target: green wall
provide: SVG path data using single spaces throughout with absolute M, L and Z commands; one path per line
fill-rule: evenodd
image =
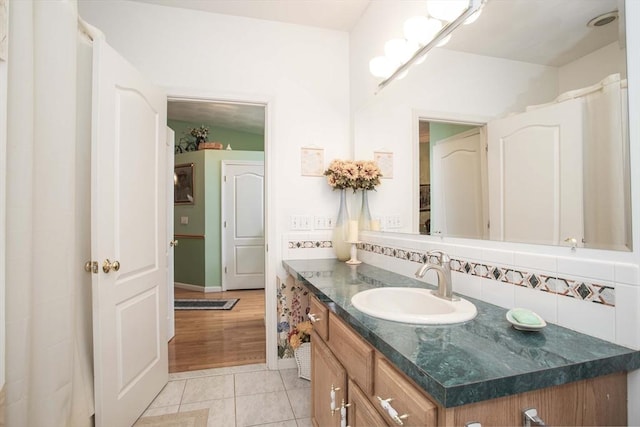
M 264 151 L 264 134 L 257 134 L 221 127 L 214 126 L 207 123 L 198 123 L 168 119 L 167 121 L 170 128 L 174 130 L 175 134 L 175 141 L 176 147 L 179 143 L 181 138 L 185 136 L 191 129 L 203 125 L 209 128 L 208 142 L 222 142 L 225 149 L 229 143 L 233 150 L 242 151 Z M 190 135 L 188 138 L 193 139 Z
M 174 233 L 178 235 L 183 234 L 204 236 L 204 239 L 182 238 L 175 251 L 175 281 L 210 288 L 220 287 L 222 275 L 221 256 L 221 169 L 223 160 L 247 160 L 264 161 L 264 153 L 256 151 L 201 150 L 192 152 L 183 153 L 175 155 L 175 164 L 194 163 L 194 205 L 176 205 L 174 211 Z M 179 219 L 183 216 L 189 216 L 189 225 L 182 225 Z

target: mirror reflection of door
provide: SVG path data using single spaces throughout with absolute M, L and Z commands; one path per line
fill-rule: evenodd
M 442 235 L 471 238 L 488 238 L 488 214 L 486 158 L 486 136 L 484 127 L 473 124 L 452 123 L 429 120 L 420 120 L 420 189 L 429 191 L 429 196 L 420 195 L 420 234 Z M 428 205 L 422 202 L 428 199 Z

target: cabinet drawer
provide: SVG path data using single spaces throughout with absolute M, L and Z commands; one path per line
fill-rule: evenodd
M 387 424 L 383 417 L 379 414 L 373 405 L 368 399 L 355 382 L 348 380 L 348 393 L 349 399 L 348 416 L 347 421 L 349 426 L 354 427 L 386 427 Z
M 328 308 L 322 303 L 314 296 L 311 296 L 310 301 L 310 309 L 309 316 L 315 317 L 316 321 L 312 320 L 312 322 L 314 329 L 323 340 L 327 341 L 329 337 L 328 332 Z
M 329 316 L 329 347 L 346 369 L 349 374 L 368 396 L 373 392 L 373 375 L 374 349 L 354 332 L 330 311 Z
M 383 409 L 379 398 L 384 400 L 391 399 L 388 403 L 397 412 L 399 416 L 408 415 L 402 421 L 404 426 L 435 426 L 437 422 L 437 406 L 432 402 L 409 380 L 404 375 L 398 371 L 384 358 L 378 357 L 376 361 L 375 378 L 375 395 L 373 396 L 374 402 L 380 411 L 391 425 L 396 424 L 395 420 L 390 417 L 385 409 Z

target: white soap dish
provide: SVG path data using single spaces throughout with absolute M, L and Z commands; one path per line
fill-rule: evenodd
M 523 331 L 538 331 L 542 329 L 546 326 L 546 322 L 536 313 L 532 311 L 524 309 L 519 308 L 515 308 L 510 310 L 506 314 L 506 318 L 508 322 L 512 324 L 515 329 Z M 514 310 L 519 310 L 523 311 L 526 310 L 530 314 L 534 316 L 538 319 L 540 323 L 535 325 L 521 323 L 516 320 L 513 315 Z

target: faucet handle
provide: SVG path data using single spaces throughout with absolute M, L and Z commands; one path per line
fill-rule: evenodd
M 444 266 L 444 265 L 449 263 L 451 259 L 450 258 L 446 253 L 440 250 L 432 250 L 427 252 L 427 256 L 429 257 L 435 254 L 438 258 L 439 264 Z

